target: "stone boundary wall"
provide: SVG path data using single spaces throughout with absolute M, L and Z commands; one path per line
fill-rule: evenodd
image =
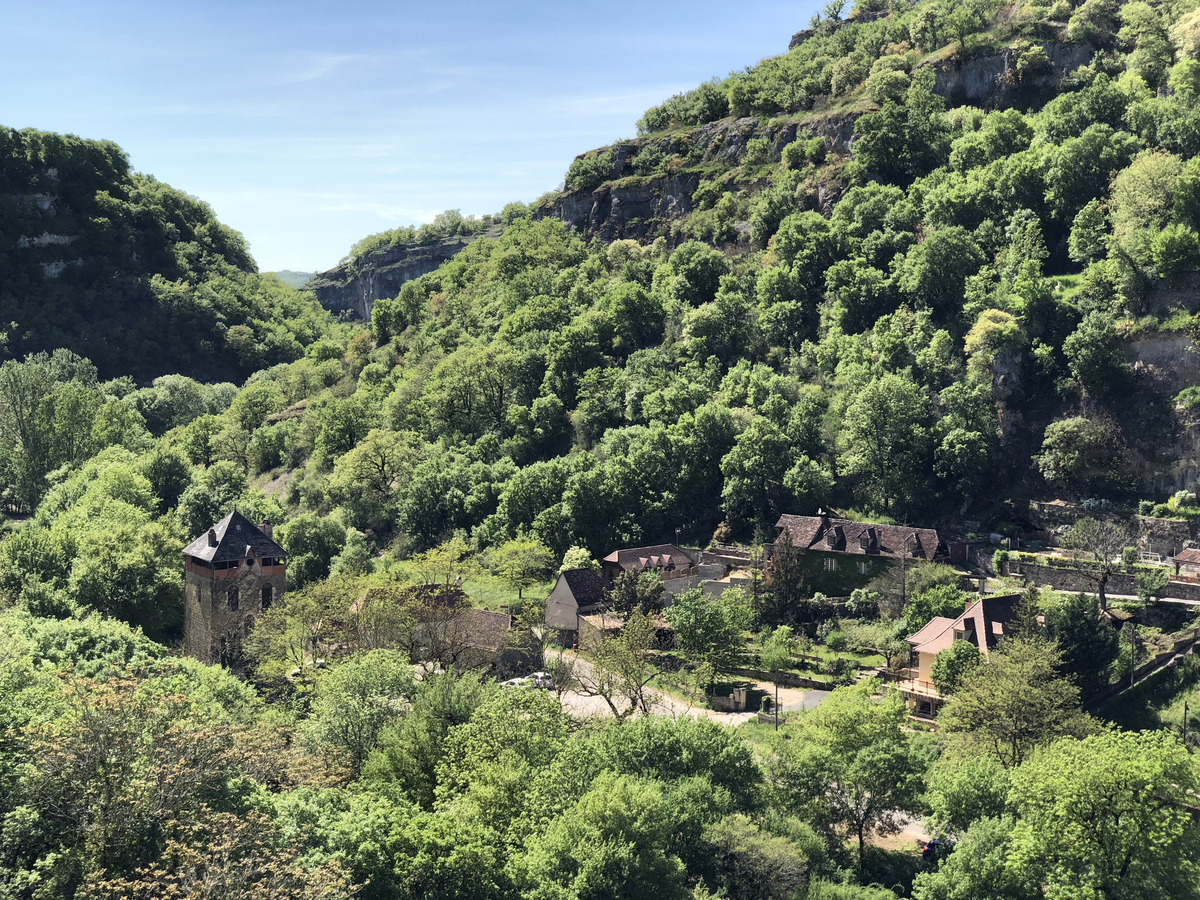
M 786 672 L 777 674 L 746 668 L 736 668 L 728 670 L 728 674 L 773 683 L 778 679 L 779 684 L 788 686 L 821 690 L 832 690 L 833 685 L 829 682 L 814 679 Z
M 1093 594 L 1097 592 L 1096 583 L 1075 569 L 1040 565 L 1023 561 L 1010 561 L 1005 565 L 1005 574 L 1025 576 L 1026 580 L 1058 590 L 1074 593 L 1081 592 Z M 1105 594 L 1135 596 L 1137 592 L 1135 576 L 1124 573 L 1112 573 L 1105 586 Z M 1200 601 L 1200 584 L 1171 581 L 1159 596 L 1177 599 Z
M 1085 709 L 1094 710 L 1113 699 L 1140 686 L 1148 678 L 1167 668 L 1179 655 L 1193 653 L 1200 636 L 1195 630 L 1191 637 L 1178 638 L 1169 649 L 1160 651 L 1148 661 L 1135 669 L 1132 676 L 1132 685 L 1123 679 L 1121 683 L 1112 685 L 1087 699 L 1083 705 Z

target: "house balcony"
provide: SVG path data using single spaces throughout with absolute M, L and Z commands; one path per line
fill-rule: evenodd
M 893 684 L 910 709 L 912 715 L 921 719 L 934 719 L 944 699 L 932 682 L 920 679 L 912 669 L 903 671 L 901 678 Z

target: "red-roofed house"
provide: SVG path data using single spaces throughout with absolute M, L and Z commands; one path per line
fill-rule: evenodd
M 936 617 L 907 639 L 912 648 L 914 669 L 912 678 L 899 684 L 901 693 L 917 715 L 930 716 L 935 714 L 943 699 L 932 682 L 932 667 L 938 653 L 949 648 L 955 640 L 965 640 L 977 647 L 986 657 L 1005 634 L 1005 628 L 1014 618 L 1020 599 L 1019 593 L 981 598 L 970 604 L 958 618 Z

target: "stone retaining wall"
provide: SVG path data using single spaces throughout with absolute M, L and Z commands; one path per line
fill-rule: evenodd
M 1073 593 L 1077 592 L 1096 593 L 1097 589 L 1095 582 L 1076 569 L 1042 565 L 1021 561 L 1010 560 L 1005 567 L 1005 574 L 1025 576 L 1026 580 L 1058 590 Z M 1109 577 L 1104 589 L 1107 595 L 1126 595 L 1133 596 L 1137 594 L 1136 580 L 1134 576 L 1126 573 L 1113 573 Z M 1171 581 L 1161 593 L 1162 597 L 1187 600 L 1200 601 L 1200 584 Z

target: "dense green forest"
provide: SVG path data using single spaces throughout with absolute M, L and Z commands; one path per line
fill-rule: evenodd
M 621 715 L 581 719 L 565 713 L 555 692 L 504 688 L 474 672 L 416 670 L 400 639 L 428 614 L 408 587 L 444 581 L 534 624 L 549 575 L 627 545 L 771 540 L 777 515 L 833 506 L 853 517 L 1019 534 L 1030 498 L 1070 497 L 1087 508 L 1197 517 L 1195 495 L 1184 490 L 1200 388 L 1185 366 L 1140 359 L 1139 341 L 1186 349 L 1200 332 L 1200 12 L 1187 2 L 1017 3 L 831 3 L 787 52 L 647 110 L 635 139 L 580 155 L 566 175 L 567 191 L 478 220 L 447 214 L 431 226 L 372 235 L 350 250 L 351 263 L 382 247 L 486 231 L 447 263 L 375 303 L 370 326 L 336 323 L 305 294 L 257 272 L 243 241 L 199 201 L 135 172 L 115 145 L 0 129 L 0 309 L 7 328 L 0 367 L 0 493 L 9 515 L 0 559 L 0 898 L 273 897 L 690 898 L 1133 898 L 1198 896 L 1195 742 L 1178 739 L 1168 708 L 1200 675 L 1183 665 L 1163 711 L 1110 720 L 1081 712 L 1081 699 L 1143 659 L 1081 598 L 1028 594 L 1016 632 L 985 659 L 950 656 L 938 676 L 950 697 L 933 734 L 913 729 L 898 698 L 872 679 L 845 686 L 780 729 L 638 715 L 657 652 L 643 615 L 590 656 Z M 959 615 L 966 601 L 952 572 L 905 584 L 897 604 L 878 583 L 838 611 L 777 568 L 753 599 L 682 597 L 674 618 L 692 685 L 707 687 L 747 660 L 775 672 L 820 644 L 831 679 L 845 682 L 847 644 L 887 662 L 930 617 Z M 247 678 L 178 656 L 184 610 L 180 548 L 231 510 L 271 523 L 288 556 L 288 595 L 246 636 Z M 564 224 L 568 204 L 623 190 L 666 191 L 695 182 L 678 215 L 637 223 L 642 239 L 607 240 Z M 912 816 L 946 842 L 930 859 L 877 846 Z M 961 73 L 998 58 L 1002 69 L 973 103 L 956 96 Z M 403 597 L 385 622 L 364 620 L 369 590 Z M 1187 616 L 1157 612 L 1163 633 L 1187 626 Z M 655 605 L 631 582 L 628 609 Z
M 295 359 L 329 327 L 329 317 L 311 299 L 270 276 L 260 276 L 241 236 L 217 221 L 207 204 L 131 169 L 127 156 L 115 144 L 35 131 L 0 128 L 0 320 L 5 323 L 3 351 L 9 358 L 63 347 L 90 359 L 105 377 L 131 376 L 140 380 L 178 372 L 214 380 L 241 379 L 264 366 Z

